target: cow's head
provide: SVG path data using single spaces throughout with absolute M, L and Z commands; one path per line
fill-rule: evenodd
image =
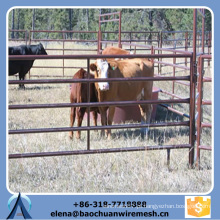
M 109 69 L 109 65 L 107 61 L 108 60 L 97 59 L 97 62 L 90 65 L 90 70 L 95 72 L 95 78 L 100 78 L 104 79 L 108 78 Z M 106 91 L 109 90 L 109 83 L 107 82 L 98 82 L 99 89 L 102 91 Z
M 47 53 L 42 44 L 41 43 L 36 46 L 38 46 L 37 50 L 37 54 L 40 55 L 47 55 Z

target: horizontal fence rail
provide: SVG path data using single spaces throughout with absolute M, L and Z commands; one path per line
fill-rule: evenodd
M 175 149 L 183 149 L 187 148 L 190 149 L 191 147 L 191 145 L 187 144 L 183 144 L 181 145 L 171 145 L 155 146 L 135 147 L 114 148 L 106 149 L 78 150 L 73 151 L 69 151 L 49 152 L 33 153 L 13 154 L 9 154 L 9 159 L 25 158 L 40 157 L 63 156 L 77 155 L 94 154 L 107 153 L 126 152 L 137 151 L 156 150 L 163 150 L 168 149 L 166 150 Z
M 40 133 L 45 133 L 58 132 L 77 131 L 99 130 L 112 129 L 128 129 L 135 128 L 158 127 L 163 127 L 168 126 L 166 127 L 175 126 L 189 126 L 189 121 L 184 121 L 186 122 L 173 122 L 165 123 L 147 124 L 131 124 L 119 125 L 115 125 L 107 126 L 109 125 L 103 126 L 105 125 L 99 126 L 86 126 L 74 128 L 75 127 L 71 127 L 53 128 L 49 128 L 31 129 L 25 129 L 13 130 L 9 130 L 9 134 L 21 134 Z
M 9 56 L 9 60 L 26 60 L 45 59 L 89 59 L 110 58 L 172 58 L 174 57 L 179 58 L 183 58 L 188 57 L 188 58 L 192 57 L 192 53 L 186 53 L 182 54 L 175 54 L 177 55 L 169 54 L 138 54 L 120 55 L 100 55 L 96 54 L 78 55 L 11 55 Z
M 185 51 L 176 49 L 163 48 L 159 47 L 153 47 L 153 49 L 156 50 L 170 52 L 174 52 L 182 54 L 191 54 L 193 53 L 189 51 Z M 122 42 L 122 45 L 129 46 L 138 47 L 148 49 L 146 48 L 151 49 L 152 47 L 151 45 L 136 44 L 132 43 L 126 43 Z M 162 58 L 164 57 L 159 57 Z M 162 55 L 161 53 L 160 55 Z M 173 56 L 172 57 L 173 59 Z
M 99 102 L 93 103 L 95 102 L 83 103 L 79 104 L 73 103 L 68 103 L 44 104 L 37 104 L 19 105 L 9 105 L 9 109 L 28 109 L 47 108 L 55 108 L 74 107 L 91 107 L 110 106 L 128 106 L 137 105 L 156 104 L 169 104 L 173 103 L 174 104 L 185 103 L 189 103 L 190 101 L 190 99 L 188 98 L 186 99 L 180 99 L 170 100 L 172 99 L 164 100 L 154 100 L 136 101 L 123 101 L 105 102 Z
M 19 80 L 19 83 L 18 80 L 9 80 L 9 84 L 48 84 L 67 83 L 81 83 L 92 82 L 90 83 L 99 82 L 121 82 L 119 81 L 129 82 L 136 81 L 136 82 L 145 80 L 148 81 L 159 81 L 178 80 L 188 81 L 190 80 L 190 76 L 169 77 L 162 77 L 159 76 L 155 77 L 144 77 L 126 78 L 112 78 L 104 79 L 98 78 L 100 79 L 51 79 L 33 80 Z

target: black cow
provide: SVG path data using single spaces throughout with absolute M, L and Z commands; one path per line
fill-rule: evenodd
M 47 55 L 47 54 L 42 44 L 41 43 L 37 45 L 23 45 L 11 47 L 7 48 L 9 49 L 9 55 Z M 10 60 L 9 63 L 9 76 L 14 74 L 19 73 L 19 78 L 20 80 L 24 80 L 25 76 L 31 68 L 33 66 L 34 60 Z M 20 88 L 24 88 L 24 85 L 19 85 Z

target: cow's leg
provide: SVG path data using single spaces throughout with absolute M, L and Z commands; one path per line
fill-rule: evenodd
M 149 124 L 150 123 L 151 113 L 151 104 L 147 104 L 149 105 L 139 105 L 141 116 L 141 124 L 145 124 L 145 123 Z M 146 128 L 141 128 L 141 133 L 143 137 L 146 136 L 146 138 L 149 130 L 149 127 L 144 127 Z
M 108 120 L 108 125 L 112 125 L 114 115 L 115 111 L 115 107 L 114 106 L 110 106 L 112 107 L 109 107 Z M 111 139 L 111 129 L 108 129 L 107 131 L 107 135 L 108 139 Z
M 106 126 L 107 124 L 107 109 L 104 107 L 100 107 L 99 110 L 101 117 L 101 122 L 102 126 Z M 104 130 L 101 130 L 101 136 L 104 136 Z
M 73 127 L 75 120 L 76 112 L 76 108 L 75 107 L 71 107 L 70 118 L 70 127 Z M 69 134 L 69 138 L 72 139 L 73 137 L 73 131 L 70 131 Z
M 83 108 L 78 107 L 80 108 L 77 108 L 77 126 L 80 127 L 81 127 L 83 118 L 86 110 L 86 108 L 82 107 Z M 78 131 L 76 133 L 76 138 L 79 139 L 80 139 L 81 133 L 82 132 Z
M 141 114 L 141 123 L 145 123 L 149 124 L 150 122 L 152 109 L 152 105 L 150 104 L 146 104 L 148 105 L 139 105 L 140 110 Z M 152 98 L 152 84 L 148 83 L 145 87 L 142 92 L 142 98 L 140 99 L 145 100 L 151 100 Z M 146 129 L 142 129 L 142 133 L 147 136 L 149 128 L 149 127 L 144 128 Z
M 25 78 L 25 73 L 23 72 L 19 72 L 19 80 L 24 80 Z M 19 84 L 19 89 L 25 89 L 25 88 L 24 84 Z
M 94 111 L 92 112 L 93 116 L 93 120 L 94 126 L 97 126 L 97 119 L 98 115 L 97 111 Z
M 93 120 L 94 126 L 97 126 L 97 124 L 98 112 L 96 111 L 94 111 L 92 112 L 93 116 Z M 98 131 L 99 130 L 95 130 L 96 134 Z

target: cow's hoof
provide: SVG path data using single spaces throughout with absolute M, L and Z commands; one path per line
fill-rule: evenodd
M 103 130 L 101 130 L 101 136 L 102 138 L 105 137 L 105 131 Z
M 79 140 L 80 140 L 80 136 L 76 135 L 76 139 Z
M 18 90 L 25 90 L 25 86 L 20 86 L 19 85 Z
M 73 138 L 73 133 L 71 131 L 69 134 L 69 139 L 72 140 Z

